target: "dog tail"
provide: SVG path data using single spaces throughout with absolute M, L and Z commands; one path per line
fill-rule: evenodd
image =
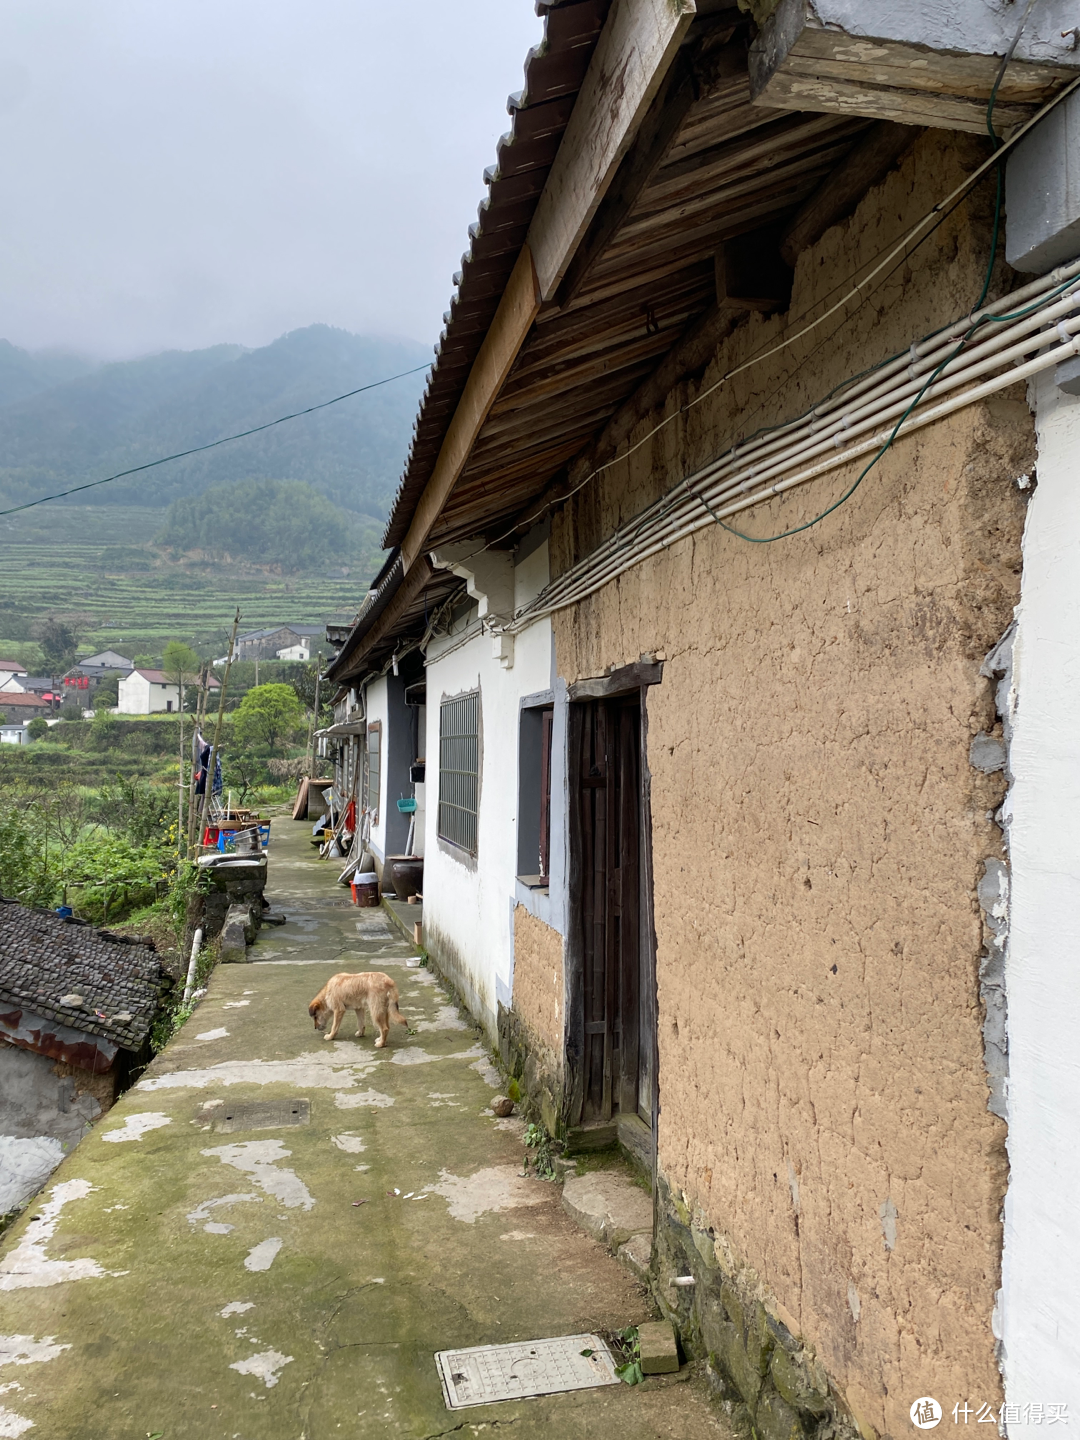
M 407 1027 L 409 1023 L 407 1019 L 401 1012 L 399 1006 L 399 993 L 396 985 L 392 981 L 389 992 L 390 1010 L 390 1018 L 394 1021 Z

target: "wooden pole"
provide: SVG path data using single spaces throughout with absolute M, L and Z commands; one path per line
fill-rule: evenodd
M 208 763 L 208 770 L 198 831 L 197 844 L 201 844 L 201 837 L 205 830 L 206 819 L 209 805 L 212 794 L 215 769 L 219 748 L 227 686 L 235 649 L 235 642 L 241 613 L 238 606 L 234 618 L 225 670 L 222 679 L 214 738 Z
M 319 707 L 321 676 L 321 651 L 316 654 L 316 678 L 314 704 L 311 731 L 309 777 L 314 778 L 316 740 L 316 735 Z
M 189 790 L 188 824 L 187 831 L 187 857 L 191 858 L 194 844 L 196 815 L 196 779 L 198 770 L 197 757 L 193 756 Z M 197 707 L 195 729 L 196 735 L 201 735 L 205 714 L 209 677 L 212 667 L 209 662 L 201 667 L 199 681 L 200 686 Z
M 179 715 L 179 759 L 178 794 L 177 859 L 181 858 L 183 847 L 182 835 L 183 831 L 184 784 L 183 697 L 183 673 L 181 669 L 178 673 Z

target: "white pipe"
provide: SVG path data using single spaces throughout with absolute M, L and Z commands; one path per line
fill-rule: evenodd
M 186 1007 L 190 1002 L 196 975 L 197 962 L 204 936 L 204 928 L 201 924 L 196 930 L 194 935 L 182 1003 Z
M 867 392 L 876 392 L 901 371 L 906 371 L 909 378 L 932 370 L 942 352 L 965 334 L 982 318 L 1012 311 L 1027 301 L 1080 275 L 1080 259 L 1061 267 L 924 339 L 913 344 L 908 351 L 824 400 L 803 415 L 736 445 L 712 466 L 725 465 L 783 447 L 788 438 L 804 429 L 816 430 L 822 417 L 858 396 L 868 399 Z M 681 499 L 669 493 L 639 515 L 629 526 L 616 532 L 588 558 L 593 565 L 604 552 L 620 546 L 626 534 L 642 527 L 655 515 L 662 514 Z M 568 572 L 547 588 L 552 597 L 573 572 Z M 1070 293 L 1058 302 L 1066 311 L 1075 303 Z M 1018 323 L 1035 327 L 1042 323 L 1036 315 Z M 704 471 L 683 483 L 689 484 L 704 475 Z
M 628 569 L 696 531 L 803 484 L 880 447 L 887 441 L 892 430 L 887 426 L 856 445 L 836 453 L 780 482 L 762 487 L 757 488 L 726 505 L 713 505 L 715 515 L 704 508 L 700 493 L 690 492 L 654 535 L 645 535 L 618 555 L 608 555 L 599 567 L 595 566 L 597 552 L 575 572 L 566 572 L 573 583 L 556 595 L 542 595 L 508 628 L 514 631 L 587 597 Z M 940 405 L 908 417 L 897 432 L 900 436 L 952 413 L 1080 353 L 1080 319 L 1061 326 L 1060 332 L 1075 337 L 1025 364 L 1012 367 L 988 382 L 974 386 Z M 1035 347 L 1031 344 L 1012 347 L 991 364 L 986 361 L 971 367 L 971 374 L 958 374 L 943 386 L 937 382 L 927 390 L 927 397 L 944 392 L 1002 363 L 1008 355 Z M 902 414 L 906 402 L 900 401 L 889 407 L 893 414 Z M 726 496 L 742 486 L 731 482 L 720 489 Z M 1039 348 L 1046 344 L 1046 337 L 1036 337 Z M 699 513 L 684 518 L 693 509 Z M 881 414 L 873 418 L 880 425 Z
M 566 592 L 576 590 L 578 575 L 623 571 L 619 550 L 635 549 L 644 537 L 647 544 L 650 531 L 666 532 L 706 500 L 714 506 L 735 491 L 760 490 L 762 481 L 780 474 L 812 455 L 826 453 L 841 435 L 852 437 L 890 416 L 899 416 L 925 383 L 923 376 L 934 370 L 937 356 L 921 363 L 920 374 L 870 399 L 813 433 L 791 434 L 782 455 L 773 455 L 765 467 L 744 466 L 732 475 L 735 454 L 740 460 L 754 452 L 750 448 L 738 449 L 686 479 L 683 488 L 665 497 L 662 505 L 653 507 L 594 551 L 578 571 L 569 571 L 547 589 L 543 608 L 561 608 Z M 1074 291 L 1044 310 L 994 331 L 985 341 L 945 364 L 932 385 L 927 387 L 919 403 L 970 381 L 1051 342 L 1053 333 L 1072 336 L 1080 327 L 1080 321 L 1061 321 L 1050 335 L 1032 335 L 1080 304 L 1080 292 Z M 1016 335 L 1029 337 L 1009 345 Z M 780 447 L 772 441 L 766 448 L 775 451 Z

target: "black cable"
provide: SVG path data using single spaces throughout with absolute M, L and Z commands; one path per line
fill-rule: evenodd
M 100 486 L 156 467 L 186 457 L 256 434 L 286 422 L 318 411 L 365 392 L 428 369 L 432 361 L 405 372 L 362 386 L 326 401 L 283 416 L 241 432 L 119 472 L 115 474 L 0 511 L 0 517 L 9 515 Z

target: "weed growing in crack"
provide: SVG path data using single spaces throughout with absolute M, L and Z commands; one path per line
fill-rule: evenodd
M 606 1331 L 602 1333 L 616 1361 L 615 1372 L 619 1379 L 631 1386 L 642 1382 L 644 1378 L 640 1360 L 640 1341 L 637 1327 L 628 1327 L 619 1331 Z
M 527 1176 L 530 1172 L 530 1162 L 532 1166 L 532 1172 L 538 1179 L 553 1180 L 557 1177 L 554 1166 L 554 1141 L 541 1124 L 529 1123 L 525 1129 L 523 1138 L 526 1148 L 526 1152 L 523 1158 L 523 1174 Z

